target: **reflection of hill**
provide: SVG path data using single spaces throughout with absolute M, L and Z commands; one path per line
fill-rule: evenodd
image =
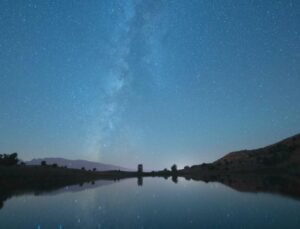
M 184 177 L 188 180 L 211 182 L 217 182 L 222 183 L 240 192 L 255 192 L 253 193 L 261 192 L 278 194 L 300 200 L 300 176 L 293 176 L 285 175 L 273 173 L 253 173 L 217 174 L 211 174 L 205 173 L 201 174 L 177 175 Z M 113 183 L 117 180 L 100 180 L 84 182 L 78 182 L 72 183 L 68 182 L 48 183 L 31 183 L 17 185 L 16 183 L 12 185 L 5 182 L 0 182 L 1 187 L 0 192 L 0 210 L 3 206 L 3 204 L 6 200 L 15 196 L 30 194 L 39 195 L 55 195 L 66 192 L 77 192 L 92 188 L 108 185 Z M 138 185 L 143 185 L 143 178 L 141 175 L 138 179 Z M 172 181 L 176 183 L 178 182 L 176 174 L 172 176 Z
M 219 182 L 224 184 L 238 191 L 245 192 L 261 192 L 278 194 L 294 198 L 300 200 L 300 176 L 291 176 L 278 174 L 244 173 L 238 174 L 233 174 L 206 176 L 188 176 L 187 179 L 192 179 L 197 181 L 200 180 L 207 182 Z
M 19 196 L 28 194 L 41 195 L 55 195 L 60 194 L 66 192 L 77 192 L 82 191 L 88 189 L 99 187 L 112 184 L 116 182 L 117 181 L 111 180 L 97 180 L 99 181 L 83 182 L 78 184 L 70 183 L 64 183 L 66 184 L 61 183 L 53 184 L 55 183 L 42 184 L 38 184 L 32 185 L 34 184 L 25 185 L 23 184 L 19 186 L 17 185 L 12 186 L 8 185 L 1 186 L 0 193 L 0 210 L 3 206 L 5 201 L 15 196 Z
M 55 195 L 67 192 L 78 192 L 83 191 L 87 189 L 91 189 L 100 187 L 112 184 L 116 182 L 117 181 L 111 180 L 96 180 L 98 181 L 86 182 L 88 183 L 83 183 L 67 186 L 57 189 L 51 191 L 47 190 L 37 194 L 41 195 L 47 195 L 47 196 L 51 195 Z M 36 194 L 38 193 L 34 193 Z
M 103 172 L 92 172 L 74 169 L 56 168 L 45 166 L 47 167 L 37 166 L 23 166 L 1 167 L 0 165 L 0 208 L 2 207 L 5 200 L 14 196 L 33 193 L 33 194 L 38 195 L 42 193 L 47 193 L 53 191 L 59 192 L 68 191 L 79 191 L 83 189 L 109 184 L 119 179 L 125 174 L 127 177 L 127 173 L 117 172 L 119 171 Z

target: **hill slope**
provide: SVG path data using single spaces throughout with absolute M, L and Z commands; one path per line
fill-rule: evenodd
M 265 168 L 283 168 L 300 167 L 300 134 L 298 134 L 274 144 L 263 148 L 252 150 L 244 150 L 230 153 L 226 155 L 220 159 L 214 162 L 213 165 L 221 167 L 225 167 L 229 169 L 242 169 L 249 170 Z
M 242 171 L 257 171 L 267 169 L 286 169 L 293 172 L 300 173 L 300 134 L 291 137 L 283 140 L 279 142 L 266 147 L 261 148 L 252 150 L 243 150 L 235 152 L 230 153 L 210 164 L 195 165 L 180 171 L 186 174 L 187 173 L 209 173 L 221 171 L 235 172 Z

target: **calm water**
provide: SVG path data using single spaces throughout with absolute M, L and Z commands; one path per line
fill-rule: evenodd
M 180 179 L 177 184 L 171 181 L 160 178 L 145 178 L 142 186 L 137 186 L 137 179 L 128 179 L 117 182 L 105 181 L 98 181 L 94 185 L 82 186 L 73 186 L 50 192 L 35 194 L 18 194 L 6 200 L 0 211 L 0 228 L 122 228 L 300 228 L 300 201 L 289 197 L 264 193 L 253 193 L 239 192 L 220 183 L 206 183 Z

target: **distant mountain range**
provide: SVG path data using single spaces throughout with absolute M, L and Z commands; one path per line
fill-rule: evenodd
M 114 165 L 95 162 L 84 160 L 73 160 L 62 158 L 40 158 L 38 159 L 33 159 L 30 161 L 25 162 L 27 166 L 28 165 L 41 165 L 41 162 L 45 160 L 48 165 L 56 164 L 59 166 L 66 166 L 67 168 L 80 169 L 83 167 L 87 170 L 93 170 L 94 168 L 98 171 L 120 170 L 125 171 L 131 171 L 131 169 L 125 168 L 118 166 Z

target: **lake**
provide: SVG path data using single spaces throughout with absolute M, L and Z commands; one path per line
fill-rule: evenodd
M 298 198 L 268 193 L 241 192 L 218 182 L 208 182 L 188 180 L 178 177 L 178 184 L 170 179 L 148 177 L 142 180 L 132 179 L 127 179 L 119 181 L 97 181 L 93 184 L 77 185 L 50 191 L 31 193 L 15 193 L 2 198 L 3 202 L 0 211 L 0 228 L 94 228 L 300 228 L 300 202 Z

